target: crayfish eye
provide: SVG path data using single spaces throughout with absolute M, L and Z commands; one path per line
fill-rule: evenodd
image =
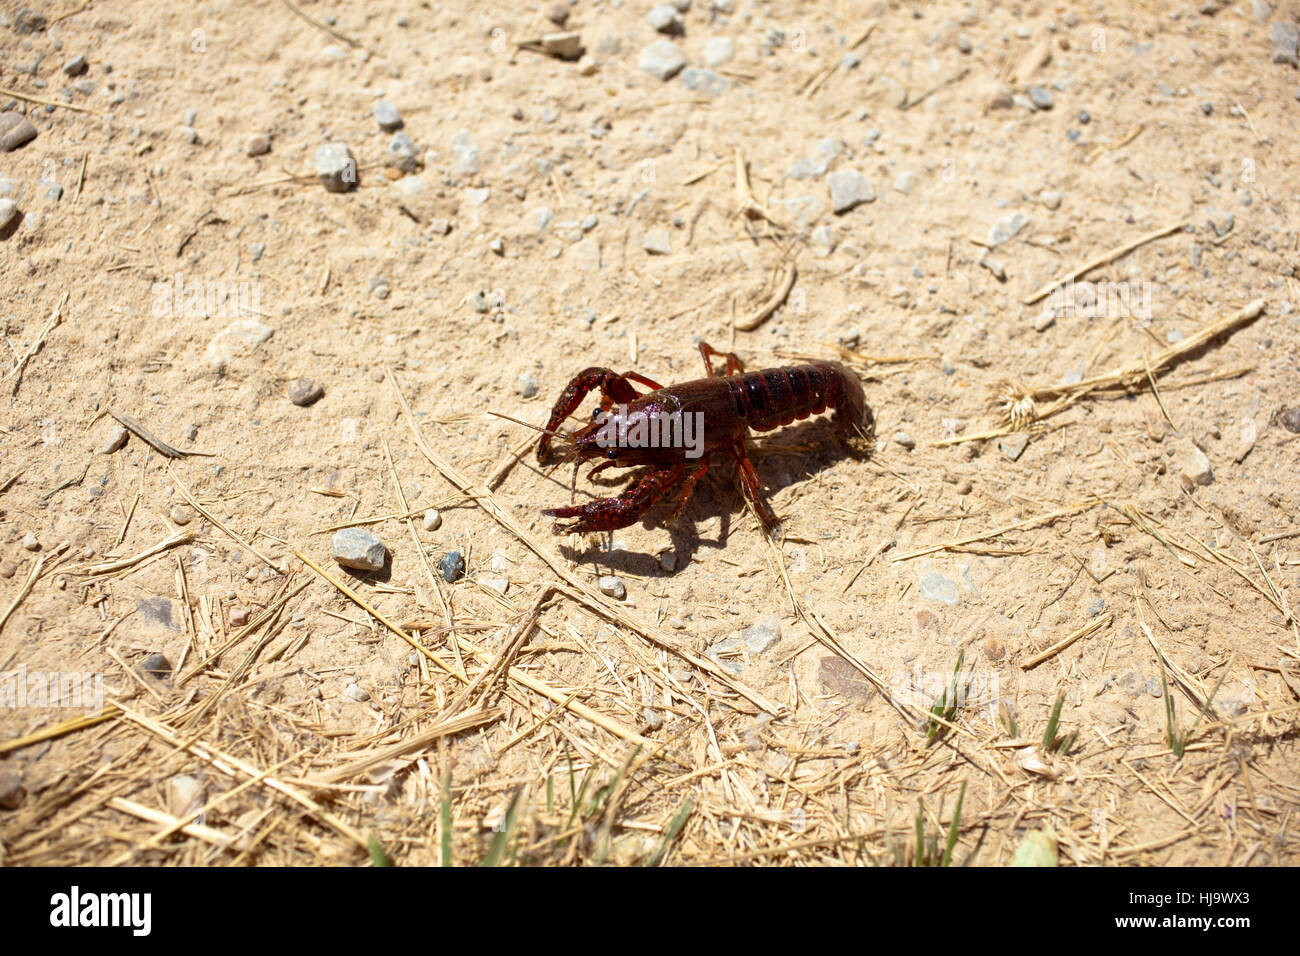
M 618 447 L 609 447 L 605 453 L 606 457 L 611 460 L 615 460 L 619 457 L 620 451 Z
M 600 408 L 597 408 L 593 413 L 593 422 L 598 424 L 603 422 L 609 414 L 608 410 Z

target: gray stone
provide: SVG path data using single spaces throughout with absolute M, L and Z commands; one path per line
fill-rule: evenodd
M 88 69 L 85 55 L 79 54 L 65 61 L 62 67 L 62 72 L 69 77 L 75 77 L 80 75 Z
M 271 149 L 270 137 L 263 133 L 252 135 L 247 141 L 245 147 L 245 154 L 250 157 L 255 157 L 267 154 Z
M 186 506 L 182 505 L 176 505 L 169 511 L 169 517 L 172 522 L 179 526 L 184 526 L 189 524 L 194 518 L 194 512 Z
M 705 45 L 703 55 L 703 61 L 708 67 L 716 69 L 732 60 L 735 54 L 735 46 L 732 38 L 724 36 L 716 36 L 710 38 Z
M 475 176 L 481 171 L 480 152 L 473 140 L 472 133 L 468 130 L 463 129 L 454 134 L 452 141 L 453 160 L 452 171 L 454 175 L 463 176 Z
M 331 552 L 335 561 L 343 567 L 372 572 L 381 570 L 385 565 L 388 555 L 385 545 L 376 535 L 369 531 L 359 527 L 343 528 L 335 533 L 331 541 Z
M 347 145 L 342 142 L 332 142 L 319 147 L 315 154 L 315 166 L 319 180 L 327 191 L 338 193 L 346 192 L 356 188 L 358 184 L 357 164 Z
M 802 159 L 793 164 L 787 172 L 787 177 L 796 180 L 807 180 L 819 178 L 826 174 L 830 162 L 829 158 L 820 157 Z
M 1205 453 L 1194 445 L 1183 457 L 1180 461 L 1180 474 L 1187 484 L 1198 486 L 1207 486 L 1214 481 L 1214 475 L 1212 467 Z
M 661 227 L 648 230 L 645 235 L 643 242 L 643 247 L 647 253 L 654 255 L 667 255 L 671 253 L 671 240 L 669 230 Z
M 996 222 L 989 232 L 989 244 L 994 247 L 1012 238 L 1030 222 L 1029 218 L 1021 212 L 1017 211 Z
M 835 241 L 833 231 L 829 225 L 821 225 L 812 231 L 809 241 L 815 254 L 823 258 L 831 255 L 835 248 Z
M 652 8 L 646 15 L 646 22 L 658 32 L 668 35 L 681 35 L 684 31 L 684 25 L 678 12 L 674 7 L 668 4 L 662 4 Z
M 127 442 L 129 437 L 129 433 L 127 429 L 119 425 L 112 429 L 104 443 L 99 450 L 99 454 L 111 454 L 124 447 Z
M 140 672 L 161 681 L 169 681 L 172 673 L 172 665 L 163 654 L 155 652 L 147 656 L 140 662 L 139 667 Z
M 555 215 L 554 210 L 548 206 L 544 206 L 533 210 L 532 212 L 537 231 L 544 231 L 553 220 Z
M 945 576 L 937 572 L 930 571 L 921 574 L 919 580 L 919 590 L 923 597 L 950 605 L 957 605 L 960 600 L 960 592 L 957 584 Z
M 7 769 L 0 769 L 0 809 L 10 811 L 17 810 L 22 804 L 26 796 L 26 789 L 17 773 Z
M 1041 203 L 1050 210 L 1055 210 L 1059 208 L 1063 200 L 1063 194 L 1058 191 L 1043 191 L 1039 197 Z
M 556 2 L 549 5 L 545 11 L 547 19 L 557 26 L 562 27 L 566 24 L 570 15 L 568 3 Z
M 0 151 L 8 152 L 17 149 L 33 139 L 37 136 L 37 128 L 23 115 L 15 111 L 0 112 Z
M 28 34 L 41 32 L 45 30 L 48 23 L 48 18 L 46 14 L 29 8 L 22 8 L 14 17 L 13 29 L 20 34 Z
M 998 445 L 1000 453 L 1010 461 L 1016 461 L 1021 457 L 1027 446 L 1030 437 L 1025 432 L 1016 432 L 999 438 Z
M 580 34 L 576 32 L 547 33 L 542 36 L 542 48 L 547 54 L 562 60 L 573 61 L 580 59 L 583 53 L 583 49 Z
M 964 54 L 968 54 L 972 52 L 973 46 L 972 42 L 969 36 L 965 34 L 961 34 L 957 37 L 956 44 L 959 51 Z
M 464 575 L 465 565 L 463 557 L 459 551 L 451 551 L 443 556 L 439 563 L 440 574 L 447 583 L 453 583 L 458 580 Z
M 1287 430 L 1296 434 L 1300 434 L 1300 405 L 1284 411 L 1279 416 L 1280 424 Z
M 711 70 L 695 68 L 687 68 L 681 72 L 682 82 L 690 89 L 705 96 L 714 97 L 720 95 L 728 89 L 730 83 L 725 79 Z
M 191 145 L 198 145 L 200 142 L 200 137 L 197 131 L 193 126 L 185 125 L 178 128 L 177 132 L 181 138 Z
M 1030 100 L 1034 107 L 1040 110 L 1049 110 L 1053 108 L 1054 104 L 1054 100 L 1050 91 L 1041 86 L 1031 86 L 1027 91 Z
M 431 532 L 438 530 L 442 524 L 442 516 L 438 510 L 430 508 L 425 513 L 423 517 L 423 526 L 426 531 Z
M 626 587 L 619 577 L 609 575 L 598 577 L 598 589 L 604 594 L 617 600 L 623 600 L 626 596 Z
M 1217 236 L 1223 236 L 1232 230 L 1235 224 L 1234 216 L 1230 213 L 1215 207 L 1208 207 L 1206 211 L 1206 224 L 1212 228 Z
M 829 174 L 826 178 L 830 193 L 831 206 L 835 214 L 843 214 L 861 204 L 873 201 L 876 197 L 875 192 L 867 178 L 859 171 L 851 169 L 842 169 Z
M 526 399 L 532 398 L 537 395 L 540 389 L 540 383 L 536 376 L 531 373 L 526 373 L 520 377 L 519 389 L 521 396 Z
M 356 702 L 363 702 L 370 699 L 369 693 L 358 685 L 355 681 L 350 681 L 345 686 L 342 693 L 343 698 Z
M 7 198 L 0 198 L 0 231 L 5 229 L 18 218 L 19 214 L 18 206 L 14 200 L 6 197 Z
M 642 49 L 638 59 L 638 68 L 663 81 L 669 80 L 685 68 L 687 61 L 680 47 L 670 40 L 664 39 L 655 42 Z
M 897 176 L 893 185 L 894 190 L 905 195 L 910 195 L 915 185 L 915 174 L 910 171 L 904 171 Z
M 1298 46 L 1300 46 L 1300 30 L 1296 23 L 1279 20 L 1272 23 L 1269 32 L 1269 37 L 1273 47 L 1273 62 L 1289 64 L 1294 67 L 1300 67 L 1300 56 L 1298 56 Z
M 405 132 L 397 132 L 390 143 L 389 148 L 390 161 L 401 171 L 408 174 L 418 172 L 424 165 L 418 154 L 418 150 L 415 144 Z
M 1251 6 L 1252 16 L 1255 22 L 1261 25 L 1267 22 L 1271 14 L 1271 6 L 1267 0 L 1251 0 Z
M 378 100 L 373 107 L 373 115 L 380 128 L 387 132 L 393 132 L 403 127 L 403 121 L 396 106 L 387 100 Z
M 324 395 L 323 387 L 313 379 L 307 378 L 300 378 L 291 383 L 287 390 L 287 396 L 294 405 L 302 407 L 310 406 L 321 399 Z
M 893 439 L 895 443 L 910 451 L 916 447 L 916 440 L 906 432 L 899 430 L 894 433 Z
M 781 636 L 781 628 L 779 618 L 775 615 L 769 615 L 757 624 L 741 630 L 738 636 L 750 653 L 755 654 L 765 652 L 778 642 Z
M 41 546 L 37 536 L 29 530 L 24 536 L 22 540 L 22 547 L 26 550 L 32 552 L 39 551 Z

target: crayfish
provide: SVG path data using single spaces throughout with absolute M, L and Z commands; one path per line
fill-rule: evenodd
M 608 368 L 590 367 L 575 376 L 558 399 L 536 450 L 540 462 L 552 459 L 551 438 L 591 391 L 599 390 L 603 400 L 592 421 L 573 434 L 566 458 L 575 459 L 575 479 L 580 462 L 602 458 L 588 476 L 611 467 L 649 466 L 649 470 L 621 495 L 596 500 L 584 505 L 545 509 L 543 515 L 575 521 L 555 527 L 556 533 L 609 531 L 633 525 L 678 483 L 682 488 L 669 522 L 676 519 L 715 455 L 726 453 L 737 463 L 742 491 L 767 530 L 775 528 L 777 519 L 763 496 L 760 480 L 745 449 L 746 430 L 768 431 L 833 408 L 840 434 L 854 454 L 865 452 L 874 434 L 874 419 L 857 375 L 839 363 L 826 361 L 747 372 L 735 353 L 721 353 L 702 342 L 699 349 L 708 374 L 705 378 L 665 387 L 634 371 L 619 374 Z M 725 357 L 725 370 L 715 373 L 712 357 Z M 649 390 L 638 394 L 633 382 Z

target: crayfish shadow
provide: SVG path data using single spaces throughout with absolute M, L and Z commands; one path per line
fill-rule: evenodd
M 702 547 L 718 550 L 725 549 L 732 525 L 732 513 L 725 498 L 712 493 L 706 482 L 701 482 L 678 520 L 668 525 L 664 523 L 672 508 L 672 501 L 658 503 L 638 525 L 657 534 L 667 531 L 672 548 L 657 548 L 652 552 L 617 549 L 607 549 L 605 540 L 599 543 L 593 537 L 576 548 L 561 543 L 560 550 L 567 560 L 583 564 L 596 564 L 612 573 L 622 573 L 650 578 L 670 578 L 688 566 Z M 703 537 L 696 528 L 716 516 L 720 519 L 716 537 Z M 665 567 L 659 558 L 671 554 L 673 558 L 672 568 Z
M 802 421 L 771 432 L 764 432 L 755 442 L 752 432 L 749 446 L 751 459 L 765 490 L 770 494 L 809 478 L 839 461 L 855 458 L 846 446 L 834 421 L 829 416 Z

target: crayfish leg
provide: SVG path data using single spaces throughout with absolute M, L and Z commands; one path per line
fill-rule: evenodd
M 764 497 L 761 482 L 741 442 L 729 449 L 738 467 L 742 489 L 747 499 L 753 507 L 765 529 L 771 533 L 776 527 L 779 521 Z
M 651 471 L 620 496 L 601 499 L 579 506 L 542 510 L 544 515 L 556 518 L 573 518 L 578 519 L 566 526 L 556 525 L 556 533 L 613 531 L 632 525 L 647 513 L 682 476 L 686 466 L 680 464 L 660 470 Z
M 728 376 L 744 372 L 744 364 L 736 354 L 731 352 L 723 353 L 704 342 L 700 342 L 700 352 L 709 378 L 716 376 L 711 359 L 715 355 L 726 359 L 725 371 L 721 374 Z

